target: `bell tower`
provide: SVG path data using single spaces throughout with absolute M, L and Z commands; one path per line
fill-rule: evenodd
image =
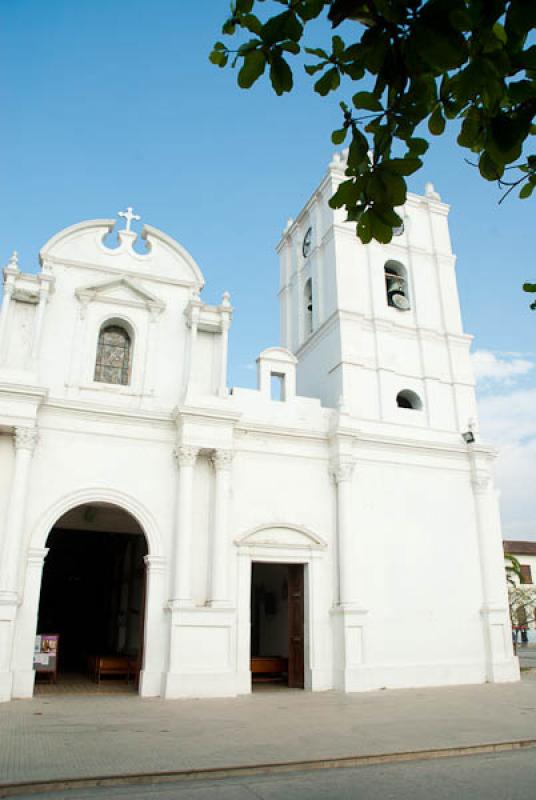
M 455 257 L 452 252 L 448 227 L 448 208 L 430 183 L 426 184 L 424 197 L 408 193 L 406 204 L 398 211 L 404 222 L 388 246 L 373 242 L 364 246 L 356 237 L 355 224 L 345 222 L 344 210 L 332 210 L 327 203 L 345 176 L 345 154 L 335 154 L 325 176 L 295 220 L 289 220 L 277 248 L 280 259 L 280 311 L 281 343 L 297 356 L 297 393 L 321 399 L 323 406 L 343 409 L 354 417 L 374 423 L 391 423 L 456 432 L 466 429 L 468 419 L 476 417 L 473 374 L 469 353 L 471 338 L 463 332 L 455 272 Z

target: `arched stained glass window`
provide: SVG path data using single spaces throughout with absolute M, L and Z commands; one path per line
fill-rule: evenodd
M 102 326 L 99 336 L 94 381 L 112 384 L 129 384 L 130 378 L 131 349 L 131 339 L 127 331 L 116 323 Z

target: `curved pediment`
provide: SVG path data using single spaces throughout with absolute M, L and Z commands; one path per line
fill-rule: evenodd
M 116 221 L 112 219 L 95 219 L 81 222 L 63 229 L 51 238 L 40 251 L 40 261 L 42 265 L 63 264 L 96 268 L 105 271 L 126 273 L 146 277 L 152 276 L 193 287 L 199 291 L 204 285 L 204 280 L 201 270 L 189 252 L 168 235 L 152 226 L 144 225 L 140 238 L 144 241 L 145 252 L 139 252 L 133 248 L 139 235 L 131 229 L 118 230 L 116 239 L 110 236 L 116 228 Z
M 318 535 L 303 527 L 284 524 L 261 525 L 249 531 L 234 541 L 238 547 L 253 547 L 301 549 L 325 549 L 327 545 Z

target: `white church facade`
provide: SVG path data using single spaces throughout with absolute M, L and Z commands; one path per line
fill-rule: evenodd
M 429 184 L 425 196 L 409 195 L 403 211 L 404 225 L 390 245 L 362 245 L 340 213 L 329 209 L 328 199 L 344 176 L 344 159 L 337 155 L 299 216 L 288 224 L 279 243 L 281 344 L 259 354 L 257 389 L 227 388 L 228 336 L 233 310 L 226 292 L 218 306 L 202 302 L 203 276 L 192 256 L 170 237 L 147 224 L 142 229 L 145 251 L 136 248 L 130 208 L 119 224 L 109 219 L 82 222 L 59 232 L 41 249 L 39 273 L 22 272 L 15 255 L 5 269 L 0 325 L 0 700 L 33 696 L 35 634 L 58 634 L 61 668 L 83 671 L 88 660 L 109 656 L 129 658 L 138 675 L 140 695 L 166 697 L 232 696 L 251 692 L 253 681 L 275 679 L 306 690 L 358 690 L 518 680 L 520 670 L 512 651 L 497 500 L 491 472 L 494 453 L 471 431 L 477 413 L 469 351 L 471 338 L 463 332 L 447 220 L 448 208 Z

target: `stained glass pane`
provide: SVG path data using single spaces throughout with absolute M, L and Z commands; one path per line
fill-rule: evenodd
M 130 338 L 126 330 L 118 326 L 111 325 L 101 330 L 98 343 L 95 373 L 95 381 L 125 385 L 129 383 L 130 361 Z

